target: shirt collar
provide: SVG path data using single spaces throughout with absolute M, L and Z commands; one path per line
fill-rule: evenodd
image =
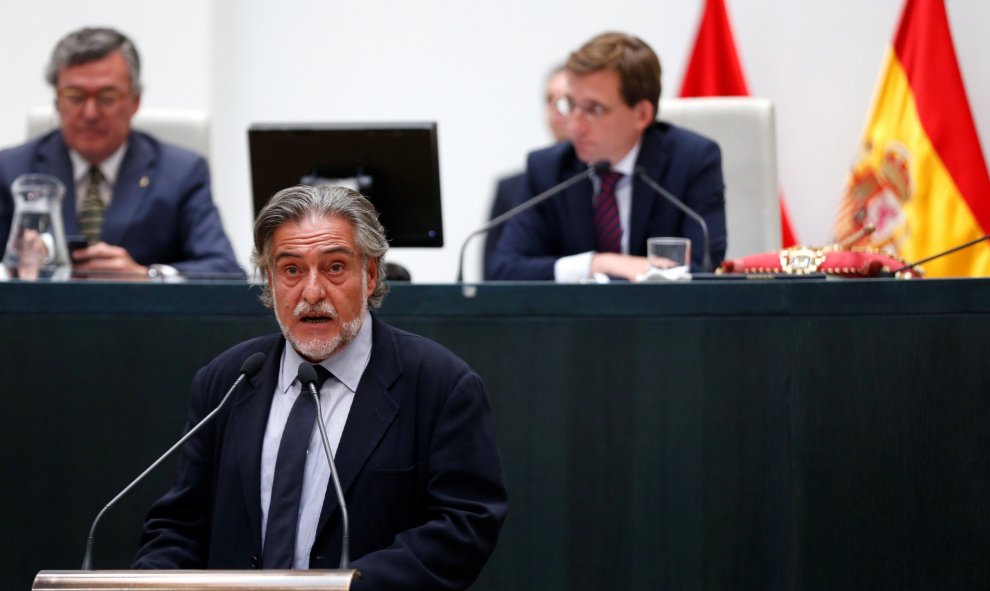
M 122 161 L 128 145 L 126 140 L 116 151 L 103 161 L 96 165 L 99 169 L 104 179 L 112 186 L 116 181 Z M 69 154 L 73 169 L 73 177 L 76 183 L 81 182 L 87 176 L 92 165 L 81 155 L 77 152 L 70 149 Z
M 619 162 L 612 166 L 612 170 L 623 174 L 625 178 L 629 178 L 634 172 L 636 163 L 641 146 L 641 139 L 631 149 Z
M 319 363 L 330 372 L 352 392 L 356 392 L 359 382 L 370 359 L 372 344 L 372 319 L 370 313 L 366 312 L 360 330 L 353 340 L 335 354 Z M 291 345 L 287 344 L 283 351 L 282 364 L 279 376 L 278 392 L 287 393 L 296 380 L 299 364 L 305 361 Z

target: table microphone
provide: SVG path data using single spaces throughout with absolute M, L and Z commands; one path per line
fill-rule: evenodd
M 316 384 L 318 377 L 315 367 L 311 364 L 304 362 L 299 365 L 297 377 L 303 387 L 309 390 L 316 403 L 316 422 L 320 432 L 324 450 L 331 472 L 331 476 L 342 518 L 342 530 L 341 553 L 339 569 L 349 569 L 349 516 L 344 496 L 323 419 L 322 409 Z
M 611 167 L 609 161 L 602 160 L 591 165 L 586 170 L 531 198 L 503 213 L 469 234 L 462 243 L 458 263 L 457 283 L 461 283 L 463 279 L 463 260 L 467 244 L 473 237 L 486 233 L 519 214 L 560 193 L 566 189 L 595 174 L 600 175 L 609 171 Z
M 104 514 L 109 509 L 181 446 L 202 427 L 213 419 L 225 404 L 239 384 L 244 380 L 253 376 L 259 371 L 265 360 L 265 353 L 257 352 L 247 358 L 243 363 L 239 371 L 239 375 L 216 408 L 207 415 L 184 435 L 171 447 L 103 507 L 92 523 L 87 540 L 84 557 L 81 570 L 92 570 L 92 553 L 95 540 L 95 530 L 98 523 Z
M 961 250 L 968 248 L 990 238 L 990 234 L 988 234 L 951 248 L 915 262 L 908 264 L 889 272 L 880 273 L 878 276 L 883 277 L 893 277 L 901 272 L 909 270 L 916 266 L 924 264 Z
M 710 273 L 712 269 L 710 254 L 710 242 L 707 224 L 702 217 L 654 180 L 648 176 L 644 168 L 638 165 L 635 170 L 636 174 L 651 188 L 665 199 L 694 220 L 701 228 L 703 236 L 703 254 L 702 267 L 701 271 L 704 273 Z

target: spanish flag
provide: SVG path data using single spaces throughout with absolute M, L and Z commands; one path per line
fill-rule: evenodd
M 943 0 L 907 0 L 893 44 L 888 50 L 862 142 L 859 160 L 853 167 L 835 226 L 837 240 L 862 233 L 864 227 L 875 226 L 873 233 L 859 239 L 857 245 L 883 248 L 911 263 L 990 233 L 990 181 L 956 58 Z M 928 277 L 990 276 L 990 245 L 985 242 L 923 265 Z
M 704 9 L 691 55 L 682 84 L 680 97 L 749 96 L 749 92 L 738 56 L 728 13 L 723 0 L 705 0 Z M 781 193 L 779 200 L 783 246 L 788 247 L 797 243 L 790 221 L 783 194 Z

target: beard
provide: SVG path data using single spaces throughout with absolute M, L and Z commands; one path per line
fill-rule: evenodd
M 316 363 L 325 360 L 344 347 L 356 337 L 361 328 L 368 309 L 367 300 L 367 283 L 362 290 L 362 307 L 360 313 L 353 319 L 340 325 L 340 329 L 334 337 L 315 337 L 307 339 L 303 339 L 294 334 L 285 326 L 280 315 L 276 312 L 276 319 L 284 336 L 294 349 L 304 358 L 308 361 Z M 339 320 L 339 314 L 332 304 L 326 301 L 313 305 L 300 301 L 292 312 L 293 319 L 298 320 L 303 317 L 315 315 L 328 317 L 333 321 Z M 279 309 L 276 297 L 273 290 L 273 302 L 275 310 Z

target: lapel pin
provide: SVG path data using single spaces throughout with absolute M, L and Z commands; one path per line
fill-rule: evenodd
M 139 186 L 142 188 L 146 188 L 150 183 L 150 180 L 148 176 L 142 176 L 142 177 L 139 182 Z

